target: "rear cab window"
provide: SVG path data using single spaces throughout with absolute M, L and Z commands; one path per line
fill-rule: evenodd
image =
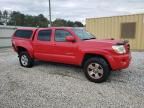
M 38 34 L 37 40 L 42 41 L 50 41 L 51 39 L 52 30 L 40 30 Z
M 15 35 L 14 33 L 14 37 L 25 38 L 26 39 L 30 39 L 32 37 L 33 31 L 31 30 L 16 30 Z

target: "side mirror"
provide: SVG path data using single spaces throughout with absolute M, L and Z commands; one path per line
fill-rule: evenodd
M 66 36 L 66 41 L 69 42 L 75 42 L 75 38 L 72 36 Z

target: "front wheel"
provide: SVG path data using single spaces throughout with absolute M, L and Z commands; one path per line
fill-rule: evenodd
M 93 57 L 95 58 L 91 58 L 86 61 L 84 65 L 84 72 L 86 76 L 88 79 L 89 80 L 96 83 L 100 83 L 106 81 L 107 80 L 110 73 L 110 69 L 108 64 L 103 58 L 97 57 Z
M 19 59 L 21 66 L 26 67 L 32 67 L 33 65 L 34 60 L 31 58 L 27 52 L 21 52 L 19 55 Z

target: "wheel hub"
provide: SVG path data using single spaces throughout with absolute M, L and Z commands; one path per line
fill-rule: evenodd
M 28 59 L 26 55 L 22 55 L 21 58 L 21 63 L 25 66 L 29 65 L 28 64 Z
M 98 79 L 102 77 L 103 75 L 103 71 L 104 73 L 102 66 L 100 64 L 96 63 L 92 63 L 90 64 L 89 64 L 87 69 L 89 76 L 95 79 Z

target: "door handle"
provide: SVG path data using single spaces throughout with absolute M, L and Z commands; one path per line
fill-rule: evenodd
M 56 46 L 56 44 L 51 44 L 54 46 Z

